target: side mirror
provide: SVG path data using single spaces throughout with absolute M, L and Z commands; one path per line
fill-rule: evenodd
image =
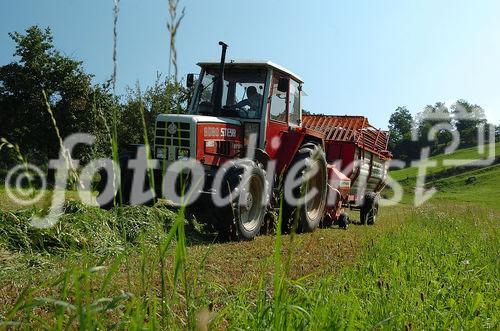
M 192 88 L 194 84 L 194 74 L 191 73 L 187 75 L 187 77 L 186 84 L 187 88 Z
M 284 93 L 288 92 L 289 88 L 289 79 L 287 78 L 280 78 L 278 82 L 278 86 L 277 88 L 279 92 L 283 92 Z

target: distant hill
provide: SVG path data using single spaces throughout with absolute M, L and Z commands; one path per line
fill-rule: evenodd
M 448 154 L 442 154 L 434 156 L 429 158 L 429 160 L 438 162 L 437 163 L 436 167 L 428 168 L 428 175 L 438 173 L 451 168 L 455 168 L 457 167 L 443 165 L 443 160 L 449 159 L 460 160 L 472 159 L 477 160 L 485 157 L 478 154 L 477 146 L 470 148 L 460 149 L 452 153 Z M 411 179 L 416 177 L 418 173 L 418 167 L 409 167 L 403 169 L 391 171 L 390 176 L 394 179 L 399 181 L 407 178 Z M 497 158 L 500 154 L 500 143 L 496 143 L 495 148 L 495 155 Z M 485 145 L 485 151 L 489 150 L 490 145 Z
M 430 168 L 428 170 L 425 187 L 435 187 L 438 191 L 431 200 L 435 202 L 442 201 L 469 202 L 497 209 L 500 209 L 499 193 L 500 189 L 500 166 L 499 162 L 500 144 L 496 144 L 495 155 L 496 159 L 493 165 L 485 166 L 447 166 L 443 165 L 443 160 L 448 159 L 479 159 L 476 147 L 463 149 L 447 155 L 443 154 L 432 157 L 429 159 L 437 162 L 436 167 Z M 416 177 L 419 170 L 415 167 L 391 171 L 389 175 L 403 186 L 405 193 L 403 203 L 412 203 L 414 196 L 414 188 L 416 184 Z M 485 146 L 486 149 L 490 146 Z

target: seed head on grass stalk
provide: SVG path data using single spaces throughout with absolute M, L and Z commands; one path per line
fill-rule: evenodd
M 113 70 L 111 80 L 112 87 L 114 96 L 116 94 L 117 65 L 117 41 L 118 37 L 117 28 L 119 12 L 119 0 L 114 0 L 113 15 Z M 111 145 L 112 149 L 112 153 L 114 164 L 119 164 L 118 143 L 117 124 L 117 107 L 115 106 L 113 107 L 112 128 L 112 140 Z M 115 205 L 117 202 L 120 206 L 122 203 L 122 196 L 121 185 L 118 194 L 118 201 L 115 200 Z M 116 181 L 116 175 L 114 170 L 113 173 L 113 186 Z
M 60 147 L 61 154 L 62 154 L 69 170 L 70 176 L 70 180 L 72 183 L 76 183 L 82 187 L 83 185 L 79 177 L 77 170 L 73 165 L 72 159 L 69 151 L 64 147 L 63 140 L 54 115 L 47 97 L 45 90 L 42 90 L 42 92 L 47 111 L 49 114 L 57 136 Z
M 191 328 L 194 318 L 191 303 L 191 292 L 188 285 L 187 276 L 186 260 L 187 256 L 186 239 L 184 225 L 185 211 L 186 205 L 182 203 L 177 219 L 172 229 L 175 229 L 177 238 L 175 253 L 174 268 L 174 292 L 178 279 L 182 279 L 185 293 L 187 317 L 187 328 Z M 167 28 L 169 32 L 170 41 L 169 64 L 169 77 L 172 77 L 172 66 L 174 70 L 173 76 L 176 90 L 178 87 L 177 53 L 175 45 L 175 40 L 178 29 L 185 14 L 185 7 L 181 10 L 180 15 L 178 12 L 179 0 L 168 0 L 168 7 L 170 19 L 167 23 Z M 162 303 L 165 299 L 165 278 L 164 265 L 162 261 L 160 264 L 161 269 L 160 271 L 162 279 Z M 164 261 L 164 254 L 169 243 L 173 238 L 169 235 L 166 239 L 164 244 L 160 246 L 160 258 Z M 162 312 L 162 327 L 164 327 L 166 307 L 163 303 Z M 185 184 L 184 182 L 181 189 L 184 196 Z M 164 171 L 162 173 L 163 177 L 165 174 L 165 162 L 163 162 Z M 175 96 L 178 91 L 174 91 Z
M 18 160 L 23 166 L 25 172 L 28 177 L 28 186 L 29 190 L 33 192 L 33 187 L 32 182 L 33 178 L 29 175 L 28 163 L 26 157 L 24 157 L 20 150 L 19 146 L 17 144 L 9 142 L 6 138 L 2 137 L 1 139 L 0 137 L 0 152 L 4 146 L 5 147 L 9 149 L 12 149 L 16 155 L 16 157 Z
M 169 76 L 171 76 L 171 71 L 172 65 L 174 70 L 174 79 L 177 84 L 178 73 L 177 62 L 177 53 L 175 45 L 175 40 L 177 32 L 182 20 L 185 15 L 185 6 L 181 11 L 178 17 L 178 10 L 179 0 L 168 0 L 168 4 L 170 19 L 167 25 L 169 31 L 170 37 L 170 43 L 169 66 Z

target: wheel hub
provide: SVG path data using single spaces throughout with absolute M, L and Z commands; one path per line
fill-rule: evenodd
M 240 199 L 241 203 L 240 208 L 242 211 L 250 211 L 253 206 L 253 196 L 251 192 L 243 192 L 242 194 L 243 196 L 241 200 Z

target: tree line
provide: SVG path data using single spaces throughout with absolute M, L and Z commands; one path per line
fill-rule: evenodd
M 154 85 L 141 90 L 138 83 L 134 86 L 127 88 L 125 94 L 118 96 L 113 93 L 111 86 L 111 79 L 101 84 L 92 84 L 93 76 L 85 71 L 82 61 L 76 60 L 64 55 L 55 48 L 52 34 L 50 28 L 43 29 L 37 26 L 30 26 L 24 33 L 14 32 L 9 34 L 15 45 L 14 58 L 12 62 L 0 67 L 0 137 L 18 145 L 23 156 L 31 163 L 39 165 L 47 165 L 49 159 L 57 158 L 60 148 L 60 137 L 64 138 L 73 133 L 83 132 L 92 134 L 96 139 L 94 146 L 79 146 L 76 151 L 74 157 L 87 161 L 92 159 L 111 155 L 111 138 L 115 127 L 119 146 L 144 142 L 143 118 L 147 128 L 148 138 L 152 142 L 155 119 L 159 113 L 182 112 L 185 107 L 187 94 L 184 88 L 172 78 L 157 75 Z M 0 154 L 0 166 L 5 169 L 17 162 L 15 152 L 2 150 Z
M 481 106 L 460 99 L 451 105 L 447 105 L 443 102 L 438 102 L 433 105 L 428 105 L 414 117 L 407 108 L 403 106 L 398 107 L 391 115 L 389 121 L 389 130 L 390 134 L 388 148 L 393 154 L 394 158 L 409 162 L 420 158 L 422 148 L 429 147 L 431 155 L 441 154 L 453 142 L 453 134 L 457 135 L 459 141 L 458 148 L 463 148 L 475 146 L 479 143 L 478 136 L 482 126 L 484 130 L 483 135 L 487 143 L 490 132 L 490 125 L 487 121 L 484 110 Z M 498 125 L 495 129 L 495 141 L 500 138 Z

